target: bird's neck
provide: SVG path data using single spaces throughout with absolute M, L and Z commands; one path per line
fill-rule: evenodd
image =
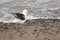
M 27 16 L 27 13 L 25 12 L 22 13 L 26 16 Z

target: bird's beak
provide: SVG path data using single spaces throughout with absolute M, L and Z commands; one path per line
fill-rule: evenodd
M 28 13 L 31 13 L 32 11 L 33 10 L 28 10 Z

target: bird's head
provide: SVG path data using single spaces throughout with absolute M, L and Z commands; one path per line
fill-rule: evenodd
M 23 10 L 22 14 L 26 15 L 32 11 L 26 9 L 24 10 Z
M 27 9 L 23 10 L 23 13 L 21 14 L 27 15 L 28 14 L 28 10 Z

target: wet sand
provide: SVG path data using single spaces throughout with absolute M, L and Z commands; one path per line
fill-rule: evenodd
M 38 19 L 34 20 L 27 21 L 23 24 L 15 23 L 7 23 L 3 24 L 5 23 L 0 23 L 0 40 L 60 40 L 60 20 L 59 19 L 57 20 L 58 19 L 53 20 L 49 19 L 50 20 L 46 19 Z

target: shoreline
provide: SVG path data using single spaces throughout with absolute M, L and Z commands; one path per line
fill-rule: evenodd
M 60 38 L 60 20 L 56 19 L 58 20 L 47 20 L 41 19 L 43 20 L 39 19 L 36 19 L 38 20 L 34 20 L 25 22 L 25 24 L 13 23 L 9 23 L 3 24 L 5 23 L 0 23 L 0 40 L 59 40 Z

